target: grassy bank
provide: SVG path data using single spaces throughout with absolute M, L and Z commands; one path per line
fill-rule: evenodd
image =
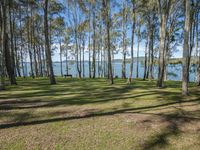
M 167 82 L 167 88 L 159 89 L 155 87 L 155 82 L 144 81 L 140 80 L 134 81 L 131 85 L 127 85 L 125 80 L 117 79 L 114 85 L 110 85 L 103 79 L 67 79 L 57 78 L 58 85 L 49 85 L 48 80 L 44 78 L 34 80 L 30 79 L 18 79 L 18 86 L 9 86 L 6 91 L 0 91 L 0 149 L 12 149 L 16 150 L 35 149 L 67 149 L 71 150 L 78 149 L 120 150 L 124 149 L 128 150 L 139 149 L 200 149 L 200 89 L 196 87 L 190 87 L 191 94 L 186 97 L 181 96 L 180 82 L 171 81 Z

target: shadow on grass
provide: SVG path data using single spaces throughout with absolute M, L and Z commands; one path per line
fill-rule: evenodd
M 194 121 L 196 122 L 197 120 L 199 123 L 200 119 L 200 115 L 199 115 L 198 116 L 198 118 L 193 116 L 188 116 L 186 115 L 190 112 L 188 111 L 185 111 L 181 109 L 179 109 L 179 110 L 173 113 L 169 114 L 157 114 L 161 119 L 162 117 L 163 122 L 167 122 L 168 124 L 162 131 L 157 134 L 150 137 L 148 141 L 145 142 L 144 146 L 142 146 L 142 149 L 145 150 L 161 149 L 166 148 L 167 145 L 169 145 L 169 137 L 174 136 L 176 136 L 184 132 L 180 129 L 180 128 L 186 124 L 187 124 Z M 198 110 L 194 111 L 193 111 L 190 113 L 195 113 L 197 112 L 198 114 L 200 113 L 200 111 Z
M 59 81 L 57 85 L 50 86 L 46 82 L 46 80 L 32 81 L 28 82 L 28 83 L 20 81 L 19 83 L 21 87 L 16 87 L 10 91 L 19 91 L 12 94 L 12 92 L 7 94 L 0 94 L 0 110 L 23 109 L 41 108 L 50 107 L 69 105 L 81 105 L 90 104 L 103 103 L 121 100 L 128 100 L 132 101 L 138 98 L 146 96 L 157 95 L 157 98 L 168 100 L 170 102 L 178 101 L 182 101 L 183 99 L 179 92 L 175 91 L 175 92 L 159 90 L 155 88 L 154 82 L 142 81 L 133 82 L 133 85 L 127 85 L 120 80 L 116 85 L 112 86 L 107 84 L 104 80 L 100 79 L 96 80 L 87 80 L 89 79 L 80 80 L 71 79 L 66 81 L 64 80 Z M 138 93 L 133 92 L 136 90 L 142 90 Z M 175 82 L 178 87 L 179 82 Z M 168 84 L 171 85 L 172 83 Z
M 34 82 L 29 83 L 25 83 L 21 81 L 21 86 L 29 93 L 8 94 L 0 95 L 0 110 L 26 109 L 43 108 L 49 108 L 64 105 L 75 105 L 94 104 L 98 104 L 120 100 L 128 100 L 132 101 L 138 98 L 142 98 L 146 96 L 156 95 L 155 99 L 156 98 L 161 98 L 162 100 L 161 104 L 140 107 L 136 108 L 131 108 L 127 102 L 122 107 L 107 111 L 90 111 L 85 114 L 86 115 L 78 116 L 58 117 L 61 112 L 53 112 L 51 116 L 55 118 L 43 119 L 32 116 L 28 113 L 18 114 L 15 115 L 14 122 L 8 123 L 0 124 L 0 129 L 5 129 L 15 127 L 34 125 L 57 122 L 60 121 L 83 119 L 94 117 L 108 116 L 112 115 L 128 113 L 137 113 L 141 114 L 143 113 L 148 114 L 148 111 L 161 110 L 171 107 L 176 104 L 188 104 L 192 103 L 199 104 L 200 102 L 200 93 L 196 92 L 192 93 L 197 98 L 190 100 L 189 97 L 186 101 L 184 97 L 182 97 L 178 91 L 168 91 L 160 89 L 160 90 L 155 89 L 155 87 L 152 82 L 138 81 L 137 83 L 133 83 L 133 85 L 126 85 L 119 81 L 119 86 L 108 86 L 104 80 L 89 80 L 91 81 L 83 80 L 70 80 L 66 83 L 62 83 L 58 82 L 58 85 L 50 86 L 44 82 L 32 81 Z M 145 142 L 143 149 L 153 149 L 156 147 L 165 147 L 168 143 L 167 138 L 173 135 L 177 135 L 181 133 L 180 126 L 191 121 L 200 120 L 200 115 L 198 111 L 191 112 L 192 114 L 197 113 L 197 117 L 190 117 L 186 114 L 190 113 L 180 109 L 170 114 L 155 114 L 161 117 L 164 121 L 168 122 L 167 127 L 161 132 L 154 136 L 148 141 Z M 174 86 L 171 82 L 167 84 L 171 88 L 176 88 L 181 83 L 176 82 Z M 58 98 L 56 99 L 45 100 L 45 96 L 58 96 Z M 138 93 L 134 93 L 137 89 L 142 89 L 142 91 Z M 36 100 L 27 99 L 25 98 L 36 98 Z M 26 121 L 31 118 L 35 120 L 31 121 Z M 26 87 L 30 87 L 30 83 L 32 87 L 26 89 Z M 69 113 L 66 110 L 64 113 L 65 114 Z M 13 99 L 17 100 L 9 100 L 9 98 Z
M 39 124 L 50 123 L 60 121 L 64 121 L 68 120 L 79 119 L 95 117 L 106 116 L 118 114 L 129 113 L 142 113 L 146 111 L 150 111 L 156 109 L 154 108 L 158 108 L 162 109 L 162 107 L 169 106 L 176 104 L 180 104 L 180 102 L 170 102 L 172 103 L 161 104 L 152 106 L 148 106 L 135 108 L 127 108 L 111 111 L 107 112 L 103 112 L 99 111 L 100 112 L 94 112 L 87 114 L 83 116 L 76 116 L 64 117 L 48 119 L 40 120 L 36 120 L 28 122 L 17 122 L 13 123 L 3 124 L 0 125 L 0 129 L 10 128 L 15 127 L 31 125 L 35 125 Z M 177 114 L 170 115 L 164 115 L 168 120 L 173 119 L 180 116 L 176 115 L 181 113 L 178 111 Z M 199 99 L 195 99 L 195 100 L 182 101 L 181 104 L 195 102 L 199 102 Z M 188 119 L 188 117 L 181 116 L 184 118 Z M 200 121 L 200 118 L 196 118 L 197 119 L 199 119 Z M 190 119 L 194 119 L 194 118 L 190 118 Z
M 83 80 L 76 80 L 72 83 L 71 79 L 69 83 L 58 82 L 58 85 L 52 86 L 46 85 L 46 82 L 39 82 L 34 81 L 27 83 L 22 82 L 21 87 L 24 91 L 19 88 L 15 89 L 10 89 L 14 91 L 20 90 L 16 93 L 0 94 L 0 109 L 4 110 L 19 109 L 26 109 L 48 107 L 52 107 L 64 105 L 80 105 L 89 104 L 102 103 L 119 100 L 133 99 L 139 97 L 145 96 L 149 96 L 157 92 L 151 91 L 152 92 L 146 91 L 141 92 L 138 94 L 130 94 L 129 91 L 133 91 L 136 89 L 142 88 L 142 90 L 149 88 L 150 85 L 147 81 L 146 84 L 136 85 L 127 85 L 124 83 L 117 83 L 120 85 L 113 86 L 109 85 L 103 80 L 91 80 L 87 81 Z M 28 86 L 30 87 L 25 87 Z

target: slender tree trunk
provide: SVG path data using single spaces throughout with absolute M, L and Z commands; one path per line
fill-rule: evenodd
M 95 12 L 93 12 L 93 62 L 92 60 L 93 66 L 92 64 L 93 68 L 93 78 L 97 77 L 96 76 L 96 25 Z
M 112 68 L 111 51 L 110 36 L 110 0 L 103 0 L 103 6 L 105 10 L 106 24 L 107 39 L 108 55 L 108 68 L 109 76 L 108 74 L 110 81 L 111 85 L 112 84 L 114 83 L 113 78 Z
M 100 41 L 98 44 L 98 77 L 100 77 Z
M 122 25 L 122 47 L 123 51 L 122 66 L 122 78 L 125 79 L 126 79 L 126 27 L 125 29 L 126 23 L 126 13 L 124 3 L 123 1 L 123 7 L 122 5 L 123 9 L 123 14 L 122 18 L 123 16 Z
M 28 13 L 30 12 L 28 12 L 29 6 L 28 0 L 27 1 L 28 4 L 27 11 L 28 24 L 27 27 L 27 40 L 29 41 L 27 41 L 29 56 L 30 62 L 31 72 L 29 73 L 32 78 L 34 78 L 33 66 L 32 55 L 30 44 L 31 40 L 30 39 L 30 18 Z
M 140 41 L 140 25 L 138 28 L 138 41 L 137 54 L 137 58 L 136 71 L 136 78 L 140 77 L 139 76 L 139 55 Z
M 51 51 L 50 47 L 49 38 L 48 31 L 49 31 L 48 27 L 49 29 L 48 24 L 48 0 L 45 0 L 45 4 L 44 13 L 45 14 L 44 17 L 44 26 L 45 30 L 44 28 L 45 36 L 45 47 L 46 53 L 47 65 L 49 69 L 49 74 L 50 84 L 56 84 L 56 81 L 54 75 L 51 56 Z
M 147 62 L 148 66 L 147 64 L 147 69 L 146 78 L 150 80 L 151 80 L 149 76 L 150 72 L 150 68 L 151 64 L 150 61 L 151 63 L 151 48 L 150 50 L 151 44 L 151 40 L 150 31 L 151 33 L 150 28 L 150 24 L 149 22 L 148 36 L 148 41 L 149 39 L 148 46 L 148 51 Z
M 42 56 L 41 47 L 42 46 L 38 45 L 38 56 L 39 68 L 40 72 L 39 70 L 40 73 L 39 74 L 42 78 L 43 76 L 43 67 Z
M 107 68 L 108 70 L 107 65 L 108 67 L 107 62 L 107 55 L 106 51 L 107 53 L 106 49 L 106 45 L 105 45 L 103 50 L 104 58 L 104 67 L 103 65 L 104 69 L 104 79 L 107 75 L 108 77 Z M 107 40 L 106 42 L 107 36 L 105 35 L 104 41 L 106 44 Z M 106 34 L 106 33 L 105 32 L 105 34 Z
M 158 77 L 157 86 L 159 87 L 163 87 L 164 85 L 163 80 L 164 82 L 164 72 L 165 60 L 164 62 L 165 58 L 165 45 L 166 29 L 166 22 L 167 18 L 166 14 L 162 14 L 161 16 L 163 17 L 159 20 L 161 20 L 160 29 L 160 41 L 159 60 L 158 73 Z
M 83 79 L 85 76 L 85 37 L 84 35 L 82 40 L 83 44 L 82 42 L 83 50 L 83 58 L 82 56 L 83 61 L 82 59 L 83 63 L 82 65 L 83 71 Z
M 4 60 L 5 51 L 5 42 L 6 38 L 5 40 L 6 28 L 6 0 L 4 0 L 0 2 L 0 16 L 1 18 L 0 19 L 3 21 L 0 23 L 1 25 L 1 39 L 0 41 L 2 54 L 1 52 L 0 66 L 1 64 L 0 69 L 0 77 L 1 75 L 0 84 L 0 90 L 4 90 L 5 88 L 5 66 L 4 68 L 5 64 L 5 58 Z
M 89 32 L 89 40 L 88 44 L 89 54 L 89 78 L 91 78 L 91 55 L 90 42 L 90 37 L 91 39 L 90 34 L 90 30 Z
M 43 75 L 46 76 L 47 76 L 47 68 L 46 70 L 47 66 L 46 63 L 45 59 L 46 61 L 45 54 L 44 45 L 42 43 L 41 48 L 42 57 L 43 67 Z
M 125 79 L 126 79 L 126 55 L 125 48 L 123 48 L 123 53 L 122 66 L 122 78 Z
M 78 73 L 79 78 L 81 78 L 81 71 L 79 67 L 80 67 L 79 64 L 79 48 L 80 50 L 78 43 L 77 29 L 75 29 L 75 37 L 76 51 L 76 66 Z
M 33 43 L 34 57 L 34 61 L 35 73 L 36 77 L 40 76 L 38 74 L 38 68 L 37 55 L 36 45 L 37 44 Z
M 165 61 L 164 74 L 164 81 L 167 81 L 168 75 L 168 65 L 169 55 L 170 41 L 170 37 L 171 36 L 167 35 L 166 40 L 166 45 L 165 50 L 166 48 L 165 53 Z
M 62 58 L 62 49 L 61 40 L 59 41 L 60 51 L 60 64 L 61 68 L 60 69 L 61 75 L 63 78 L 63 71 Z
M 150 34 L 150 41 L 149 45 L 150 51 L 149 49 L 150 53 L 149 59 L 150 57 L 149 62 L 150 62 L 149 69 L 149 75 L 150 73 L 149 78 L 151 81 L 154 77 L 153 76 L 153 68 L 154 54 L 154 36 L 153 31 L 154 33 L 153 25 L 151 25 Z
M 183 60 L 182 65 L 183 63 L 182 82 L 182 93 L 183 95 L 187 95 L 188 93 L 188 84 L 189 68 L 189 40 L 190 24 L 190 0 L 185 0 L 185 20 L 184 33 L 184 37 L 183 54 Z
M 23 58 L 24 60 L 23 53 L 23 40 L 22 27 L 22 19 L 21 14 L 22 16 L 21 12 L 22 14 L 21 10 L 21 6 L 19 10 L 21 11 L 19 12 L 20 18 L 20 45 L 21 43 L 20 48 L 20 55 L 21 65 L 22 69 L 23 77 L 25 77 L 25 69 L 24 71 L 25 67 L 24 69 L 24 63 Z
M 10 83 L 13 84 L 17 84 L 16 82 L 14 70 L 14 66 L 12 66 L 12 60 L 9 47 L 9 40 L 7 30 L 7 16 L 6 18 L 7 12 L 6 5 L 6 1 L 4 1 L 3 4 L 2 8 L 3 20 L 3 31 L 2 31 L 3 36 L 2 40 L 3 42 L 2 46 L 3 44 L 3 48 L 2 48 L 4 52 L 3 51 L 4 55 L 3 57 L 5 57 L 5 65 L 7 70 L 8 76 L 9 74 Z
M 197 63 L 198 67 L 197 70 L 197 74 L 198 78 L 197 76 L 198 82 L 197 80 L 197 85 L 200 86 L 200 54 L 199 43 L 199 39 L 198 41 L 199 37 L 199 31 L 198 33 L 199 29 L 199 23 L 198 25 L 199 19 L 199 11 L 197 11 L 196 18 L 196 24 L 197 22 L 196 27 L 196 49 L 197 57 L 197 61 L 198 65 Z
M 15 45 L 14 43 L 15 47 L 14 45 L 15 53 L 15 57 L 16 55 L 15 61 L 17 73 L 19 77 L 21 77 L 20 64 L 19 60 L 20 62 L 20 57 L 18 52 L 17 49 L 17 40 L 15 35 L 14 37 L 14 39 L 15 43 L 14 41 Z
M 82 47 L 81 49 L 82 42 L 81 44 L 82 35 L 80 35 L 79 44 L 79 51 L 80 49 L 79 56 L 79 60 L 80 58 L 79 63 L 79 67 L 80 69 L 79 74 L 79 78 L 83 77 L 82 76 Z
M 135 27 L 136 18 L 135 13 L 135 5 L 133 0 L 132 3 L 133 7 L 132 5 L 133 9 L 132 7 L 133 17 L 132 28 L 131 43 L 131 59 L 130 70 L 129 77 L 127 82 L 129 83 L 127 84 L 130 84 L 132 80 L 133 69 L 134 57 L 134 41 Z
M 104 69 L 103 69 L 103 49 L 102 49 L 102 44 L 101 44 L 101 77 L 103 77 L 103 74 L 104 74 Z M 101 40 L 102 41 L 102 39 Z M 102 43 L 102 42 L 101 43 Z
M 147 75 L 147 54 L 148 40 L 148 35 L 147 38 L 145 46 L 145 54 L 144 67 L 144 73 L 143 80 L 145 80 Z
M 12 16 L 12 11 L 11 13 L 12 9 L 11 11 L 12 0 L 10 1 L 9 2 L 9 17 L 10 21 L 9 19 L 10 31 L 10 45 L 11 53 L 10 54 L 11 58 L 8 59 L 11 59 L 11 67 L 12 65 L 11 70 L 13 69 L 14 75 L 15 76 L 16 76 L 15 65 L 15 60 L 14 45 L 13 30 L 13 20 L 14 20 Z

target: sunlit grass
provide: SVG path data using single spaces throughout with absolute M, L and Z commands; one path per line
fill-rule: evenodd
M 6 91 L 0 91 L 0 148 L 5 149 L 99 149 L 165 149 L 187 149 L 192 145 L 194 150 L 200 148 L 200 89 L 193 83 L 190 84 L 190 95 L 183 97 L 181 94 L 181 83 L 176 81 L 168 81 L 165 88 L 161 89 L 156 88 L 156 81 L 150 81 L 136 80 L 130 85 L 126 84 L 126 80 L 116 79 L 114 85 L 110 85 L 105 79 L 71 79 L 57 78 L 57 85 L 49 85 L 48 78 L 28 79 L 18 78 L 18 86 L 8 86 Z

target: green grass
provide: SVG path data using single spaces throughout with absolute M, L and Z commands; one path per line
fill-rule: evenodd
M 18 86 L 8 86 L 6 91 L 0 91 L 0 149 L 24 150 L 29 149 L 44 150 L 42 149 L 69 150 L 89 150 L 87 149 L 110 150 L 157 149 L 189 149 L 200 150 L 200 89 L 193 83 L 190 84 L 190 96 L 181 96 L 181 83 L 173 81 L 166 82 L 166 88 L 160 89 L 155 87 L 155 81 L 149 81 L 135 80 L 131 85 L 127 85 L 125 80 L 117 79 L 114 85 L 109 85 L 105 79 L 69 79 L 57 78 L 57 85 L 49 85 L 48 78 L 30 79 L 18 79 Z

